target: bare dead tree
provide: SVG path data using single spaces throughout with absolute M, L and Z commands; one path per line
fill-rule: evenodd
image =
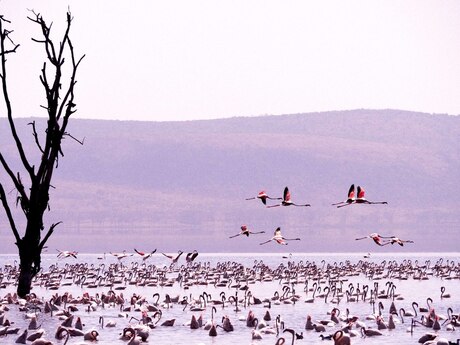
M 73 138 L 66 130 L 70 116 L 75 113 L 74 92 L 77 68 L 84 57 L 76 58 L 69 34 L 72 21 L 71 12 L 67 13 L 66 27 L 62 40 L 56 46 L 50 36 L 52 24 L 48 25 L 41 15 L 32 11 L 32 15 L 27 18 L 40 27 L 42 38 L 31 40 L 43 45 L 46 53 L 46 59 L 41 70 L 40 80 L 46 94 L 46 105 L 41 106 L 47 110 L 48 119 L 41 143 L 33 121 L 32 125 L 32 131 L 39 154 L 39 162 L 36 166 L 31 164 L 16 129 L 7 84 L 7 56 L 17 51 L 19 44 L 15 44 L 11 37 L 12 31 L 4 28 L 11 23 L 0 15 L 0 52 L 1 64 L 0 75 L 7 119 L 16 148 L 24 171 L 18 172 L 13 171 L 0 150 L 0 158 L 1 165 L 17 191 L 16 205 L 20 207 L 25 218 L 25 235 L 21 237 L 19 231 L 3 186 L 0 180 L 0 198 L 18 247 L 20 259 L 20 272 L 17 291 L 19 296 L 23 297 L 30 293 L 31 286 L 33 277 L 41 270 L 41 254 L 45 244 L 52 234 L 55 228 L 60 222 L 51 224 L 42 239 L 42 233 L 45 229 L 43 218 L 45 212 L 49 207 L 49 192 L 54 169 L 58 166 L 58 158 L 63 155 L 61 144 L 63 138 L 67 136 Z M 63 88 L 63 67 L 65 60 L 65 56 L 70 56 L 70 74 L 67 86 Z

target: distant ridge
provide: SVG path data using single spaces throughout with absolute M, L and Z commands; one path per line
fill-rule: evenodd
M 73 119 L 68 129 L 75 138 L 85 138 L 83 147 L 68 137 L 64 144 L 64 155 L 56 171 L 48 221 L 63 220 L 48 246 L 91 252 L 114 250 L 131 249 L 140 244 L 163 251 L 189 250 L 238 252 L 245 251 L 287 251 L 275 245 L 263 248 L 258 245 L 258 237 L 227 239 L 243 224 L 265 231 L 268 238 L 277 226 L 282 226 L 283 233 L 302 238 L 300 242 L 290 244 L 288 250 L 305 252 L 318 251 L 454 251 L 459 249 L 460 201 L 460 117 L 428 114 L 396 110 L 359 110 L 176 122 L 115 121 Z M 260 202 L 243 200 L 263 190 L 280 195 L 285 186 L 289 186 L 294 199 L 313 204 L 308 210 L 287 208 L 267 209 Z M 344 199 L 351 182 L 365 186 L 368 199 L 388 200 L 389 205 L 355 205 L 337 210 L 329 204 Z M 354 241 L 355 237 L 363 236 L 375 232 L 414 239 L 412 246 L 380 248 L 364 241 Z M 8 161 L 13 160 L 15 149 L 10 140 L 6 119 L 0 118 L 0 145 Z M 4 252 L 15 252 L 14 241 L 2 211 L 0 217 L 0 238 Z M 17 129 L 26 140 L 29 153 L 35 149 L 29 125 L 30 119 L 17 119 Z M 42 119 L 36 118 L 38 132 L 43 126 Z M 0 172 L 1 182 L 7 181 Z

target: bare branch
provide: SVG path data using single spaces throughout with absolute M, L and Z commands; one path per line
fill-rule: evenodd
M 41 251 L 49 238 L 52 234 L 54 232 L 54 228 L 58 225 L 62 223 L 62 221 L 59 221 L 59 222 L 52 224 L 50 228 L 47 233 L 43 239 L 40 243 L 39 246 L 39 250 Z
M 76 138 L 70 134 L 66 132 L 63 134 L 66 136 L 68 136 L 80 144 L 80 145 L 84 145 L 85 136 L 81 141 Z
M 2 84 L 3 94 L 7 111 L 7 116 L 12 134 L 22 162 L 25 168 L 28 172 L 32 181 L 34 178 L 34 173 L 32 168 L 29 163 L 22 145 L 16 130 L 12 115 L 12 111 L 7 85 L 6 61 L 5 54 L 6 50 L 5 45 L 5 40 L 8 36 L 8 31 L 3 31 L 3 20 L 0 20 L 0 52 L 2 52 L 1 57 L 1 69 L 2 79 L 1 77 Z M 15 51 L 18 46 L 16 46 L 13 51 Z
M 33 133 L 34 138 L 37 145 L 39 149 L 43 154 L 44 152 L 44 151 L 41 146 L 39 142 L 38 135 L 36 131 L 35 122 L 36 121 L 31 121 L 33 122 L 28 123 L 28 125 L 32 125 Z
M 26 194 L 23 186 L 21 181 L 16 176 L 7 163 L 4 158 L 2 154 L 0 152 L 0 161 L 3 167 L 9 176 L 15 186 L 16 189 L 19 193 L 25 202 L 28 202 L 28 198 Z
M 10 225 L 11 228 L 16 240 L 16 243 L 19 243 L 21 240 L 14 221 L 9 205 L 6 198 L 5 192 L 1 183 L 0 184 L 0 198 L 2 202 L 3 208 L 4 208 L 8 218 Z

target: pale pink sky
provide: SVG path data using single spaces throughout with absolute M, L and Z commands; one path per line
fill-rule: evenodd
M 392 108 L 433 113 L 460 114 L 460 1 L 453 0 L 439 1 L 410 0 L 406 1 L 336 1 L 208 0 L 160 1 L 76 0 L 58 1 L 30 0 L 0 0 L 0 13 L 10 20 L 15 42 L 22 44 L 16 55 L 9 57 L 9 81 L 15 116 L 43 115 L 43 92 L 38 78 L 44 57 L 40 46 L 30 40 L 30 36 L 39 37 L 38 27 L 27 20 L 28 8 L 41 13 L 49 21 L 54 21 L 53 30 L 60 38 L 68 4 L 75 18 L 71 33 L 76 52 L 87 55 L 78 74 L 76 97 L 78 112 L 74 117 L 129 120 L 184 120 L 366 108 Z

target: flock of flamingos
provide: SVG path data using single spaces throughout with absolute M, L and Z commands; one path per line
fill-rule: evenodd
M 283 197 L 271 197 L 267 195 L 265 191 L 260 191 L 256 197 L 246 198 L 246 200 L 252 200 L 259 199 L 268 208 L 283 206 L 287 206 L 308 207 L 312 205 L 308 204 L 297 204 L 292 201 L 290 192 L 288 187 L 286 186 L 283 193 Z M 355 186 L 353 183 L 348 190 L 347 199 L 338 203 L 334 203 L 331 205 L 339 208 L 356 204 L 387 204 L 387 201 L 370 201 L 365 198 L 365 190 L 360 186 L 356 187 L 357 196 L 355 196 Z M 406 243 L 413 243 L 413 240 L 402 240 L 395 236 L 382 236 L 377 233 L 373 233 L 369 235 L 355 240 L 360 240 L 368 238 L 372 239 L 377 245 L 382 246 L 390 244 L 398 244 L 402 246 Z M 287 238 L 282 235 L 280 227 L 277 227 L 272 238 L 259 244 L 262 245 L 273 241 L 281 245 L 287 245 L 287 241 L 300 240 L 300 238 Z M 246 225 L 242 225 L 240 233 L 229 237 L 232 238 L 242 235 L 249 236 L 251 234 L 255 234 L 264 233 L 265 231 L 254 232 L 249 230 Z M 281 202 L 276 204 L 267 205 L 267 200 L 281 200 Z
M 96 342 L 107 344 L 117 343 L 135 345 L 144 343 L 157 344 L 191 344 L 196 331 L 211 338 L 238 332 L 247 334 L 247 343 L 275 344 L 316 343 L 331 342 L 335 345 L 349 345 L 353 342 L 362 343 L 369 338 L 375 344 L 398 329 L 419 336 L 410 338 L 409 343 L 447 345 L 460 344 L 460 339 L 452 340 L 460 326 L 460 316 L 454 307 L 447 308 L 445 315 L 437 310 L 432 297 L 427 298 L 425 307 L 414 301 L 406 302 L 407 297 L 398 292 L 396 282 L 418 281 L 432 279 L 446 282 L 440 289 L 439 299 L 445 301 L 452 297 L 445 285 L 460 280 L 460 263 L 451 260 L 420 263 L 416 260 L 371 262 L 364 260 L 327 263 L 323 260 L 319 263 L 306 261 L 284 261 L 272 268 L 259 259 L 248 265 L 232 261 L 211 263 L 197 261 L 198 251 L 186 253 L 184 264 L 180 263 L 182 251 L 175 255 L 162 254 L 170 260 L 168 265 L 148 264 L 156 251 L 146 252 L 135 249 L 136 254 L 110 253 L 118 260 L 109 264 L 104 255 L 100 264 L 76 263 L 52 264 L 47 271 L 42 270 L 33 280 L 33 292 L 24 299 L 18 298 L 14 291 L 20 269 L 15 265 L 7 264 L 0 268 L 0 288 L 6 291 L 0 302 L 0 343 L 42 345 L 76 343 L 85 344 Z M 266 207 L 291 206 L 306 207 L 310 205 L 293 203 L 287 186 L 282 198 L 272 198 L 264 192 L 246 200 L 260 199 Z M 387 204 L 383 201 L 373 202 L 365 199 L 363 189 L 358 186 L 356 198 L 353 184 L 345 201 L 333 204 L 338 208 L 358 204 Z M 322 307 L 314 309 L 316 314 L 306 314 L 302 327 L 290 318 L 290 308 L 300 304 L 310 306 L 314 304 Z M 370 239 L 380 246 L 413 242 L 392 236 L 386 237 L 375 233 L 355 240 Z M 163 329 L 190 329 L 190 339 L 174 338 L 174 332 L 165 340 L 156 338 L 155 333 Z M 278 227 L 273 236 L 259 245 L 273 242 L 282 245 L 300 238 L 285 238 Z M 73 260 L 78 258 L 76 251 L 58 251 L 58 260 Z M 262 233 L 249 230 L 244 224 L 239 232 L 229 238 Z M 138 254 L 142 262 L 123 263 L 127 257 Z M 277 204 L 267 205 L 267 200 L 282 200 Z M 458 293 L 458 283 L 452 294 Z M 226 339 L 226 344 L 235 342 Z M 385 344 L 394 344 L 386 339 Z M 110 317 L 116 312 L 117 318 Z M 357 308 L 360 304 L 367 307 Z

